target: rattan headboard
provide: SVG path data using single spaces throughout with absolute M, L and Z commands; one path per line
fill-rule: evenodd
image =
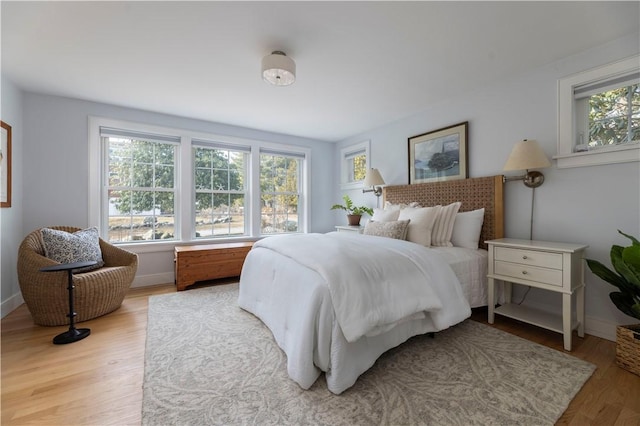
M 504 237 L 504 215 L 503 192 L 503 181 L 501 175 L 486 177 L 407 185 L 388 186 L 383 188 L 383 200 L 396 204 L 403 203 L 418 202 L 423 206 L 444 205 L 459 201 L 463 202 L 459 211 L 468 211 L 485 208 L 485 216 L 480 238 L 480 247 L 486 249 L 487 245 L 483 241 Z

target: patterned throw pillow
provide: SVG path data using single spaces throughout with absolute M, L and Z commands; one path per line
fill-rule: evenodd
M 394 221 L 386 222 L 378 222 L 371 220 L 366 224 L 363 234 L 397 239 L 405 239 L 408 223 L 409 225 L 409 220 Z
M 72 234 L 65 231 L 46 228 L 41 229 L 41 233 L 44 245 L 45 256 L 50 259 L 63 264 L 87 261 L 97 261 L 97 265 L 75 270 L 78 272 L 85 272 L 102 267 L 104 264 L 99 243 L 99 234 L 96 227 L 90 228 L 78 231 Z

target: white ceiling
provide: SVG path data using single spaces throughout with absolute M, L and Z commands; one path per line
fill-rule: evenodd
M 76 98 L 329 141 L 336 141 L 416 113 L 436 102 L 587 49 L 640 30 L 640 2 L 184 2 L 2 2 L 2 73 L 26 91 Z M 261 81 L 260 58 L 274 50 L 283 50 L 297 62 L 297 81 L 290 87 L 272 87 Z

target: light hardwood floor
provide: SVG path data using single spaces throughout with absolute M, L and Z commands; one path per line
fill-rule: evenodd
M 82 341 L 67 345 L 52 345 L 52 338 L 69 327 L 42 327 L 34 325 L 26 306 L 21 306 L 2 320 L 1 425 L 140 425 L 148 296 L 174 292 L 174 285 L 164 285 L 131 290 L 120 309 L 106 316 L 79 324 L 91 329 L 91 335 Z M 558 423 L 564 425 L 640 425 L 640 377 L 615 366 L 615 343 L 588 335 L 583 340 L 574 335 L 574 349 L 570 354 L 598 365 L 597 370 L 573 401 Z M 495 327 L 562 351 L 562 335 L 498 316 Z M 474 310 L 472 318 L 486 324 L 486 309 Z

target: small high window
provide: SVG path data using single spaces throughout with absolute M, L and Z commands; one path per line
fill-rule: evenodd
M 559 80 L 558 152 L 558 167 L 571 167 L 634 161 L 640 161 L 640 81 L 639 55 Z
M 369 160 L 369 141 L 365 141 L 345 148 L 341 150 L 341 185 L 342 189 L 350 189 L 360 187 L 365 178 Z

